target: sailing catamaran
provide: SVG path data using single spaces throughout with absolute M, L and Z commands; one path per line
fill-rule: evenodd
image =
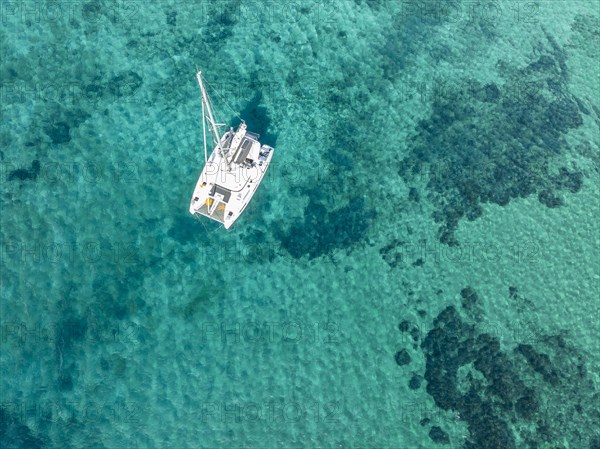
M 244 210 L 252 198 L 263 178 L 269 165 L 274 152 L 272 147 L 260 144 L 258 135 L 247 130 L 247 126 L 243 119 L 236 131 L 233 127 L 221 136 L 218 128 L 225 125 L 215 122 L 209 98 L 203 82 L 201 71 L 197 71 L 196 77 L 199 84 L 202 100 L 202 118 L 205 166 L 197 182 L 190 205 L 190 213 L 195 216 L 204 216 L 223 224 L 228 230 Z M 211 156 L 207 158 L 207 122 L 214 146 Z

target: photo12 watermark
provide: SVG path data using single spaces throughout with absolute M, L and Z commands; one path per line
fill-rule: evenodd
M 3 410 L 2 415 L 4 423 L 20 423 L 34 421 L 37 425 L 48 424 L 54 424 L 64 426 L 76 425 L 77 423 L 96 424 L 108 422 L 115 424 L 141 424 L 140 407 L 132 402 L 99 403 L 87 400 L 83 401 L 53 400 L 48 399 L 36 401 L 3 401 L 0 405 Z M 41 388 L 40 393 L 46 392 L 48 388 Z
M 396 239 L 379 250 L 384 261 L 392 268 L 401 265 L 423 266 L 449 263 L 471 264 L 506 261 L 518 264 L 534 264 L 540 262 L 544 256 L 541 243 L 535 240 L 516 241 L 504 245 L 489 241 L 462 241 L 456 246 L 450 246 L 437 241 L 428 241 L 423 239 L 416 241 L 412 241 Z
M 129 104 L 138 103 L 142 104 L 144 100 L 138 93 L 142 83 L 142 79 L 132 71 L 107 79 L 93 80 L 87 82 L 79 80 L 55 80 L 51 79 L 39 82 L 19 79 L 7 81 L 3 81 L 0 85 L 0 100 L 5 105 L 12 105 L 36 102 L 57 103 L 64 106 L 74 106 L 81 107 L 88 106 L 95 107 L 100 103 L 105 105 L 112 104 Z
M 27 166 L 16 161 L 2 160 L 0 164 L 0 182 L 5 183 L 16 181 L 34 180 L 40 182 L 51 184 L 61 183 L 80 186 L 85 185 L 95 186 L 100 183 L 127 184 L 136 184 L 140 183 L 145 170 L 151 166 L 140 162 L 119 161 L 112 163 L 69 161 L 35 160 Z
M 4 26 L 14 23 L 37 24 L 59 23 L 64 24 L 76 24 L 80 22 L 88 24 L 95 24 L 104 19 L 109 20 L 112 24 L 123 23 L 131 23 L 142 19 L 141 13 L 144 3 L 140 1 L 120 0 L 115 0 L 107 2 L 60 0 L 56 1 L 28 0 L 19 0 L 15 1 L 4 1 L 0 3 L 0 20 Z
M 30 322 L 15 320 L 4 320 L 0 322 L 0 343 L 22 346 L 46 344 L 60 344 L 60 342 L 78 340 L 93 343 L 101 343 L 105 344 L 116 343 L 128 345 L 137 345 L 140 341 L 140 334 L 143 330 L 139 324 L 133 322 L 123 321 L 115 322 L 105 321 L 101 322 L 89 317 L 85 317 L 81 320 Z
M 203 402 L 200 407 L 200 421 L 204 423 L 218 422 L 231 424 L 248 422 L 289 423 L 297 423 L 301 421 L 308 421 L 316 423 L 336 423 L 340 421 L 341 401 L 329 401 L 325 402 L 311 401 L 283 401 L 268 400 L 259 401 Z
M 212 321 L 200 323 L 200 342 L 204 344 L 217 343 L 223 345 L 245 344 L 249 345 L 271 343 L 289 344 L 298 343 L 335 344 L 341 342 L 340 329 L 337 323 L 333 321 L 319 322 L 308 322 L 297 320 L 288 320 L 286 321 L 267 321 L 263 322 L 249 321 L 240 322 L 232 321 Z
M 439 102 L 451 102 L 459 100 L 468 101 L 477 101 L 491 103 L 500 103 L 505 102 L 525 104 L 533 104 L 541 98 L 551 98 L 557 101 L 568 99 L 568 93 L 564 90 L 545 90 L 545 82 L 522 79 L 514 80 L 507 84 L 498 84 L 490 82 L 483 84 L 476 80 L 449 80 L 437 78 L 431 80 L 422 81 L 398 80 L 394 85 L 400 101 L 404 103 L 415 99 L 424 104 Z
M 37 242 L 33 240 L 18 240 L 4 240 L 0 242 L 0 262 L 10 264 L 66 264 L 81 263 L 88 264 L 111 263 L 119 265 L 135 265 L 140 263 L 140 249 L 136 242 L 103 242 L 90 240 L 78 241 L 57 241 Z
M 544 337 L 543 331 L 535 323 L 528 321 L 517 320 L 509 326 L 493 321 L 487 321 L 478 323 L 478 332 L 488 335 L 501 341 L 508 341 L 514 344 L 529 343 L 533 343 L 541 341 Z M 394 337 L 398 340 L 399 347 L 408 347 L 413 344 L 421 344 L 432 330 L 432 327 L 423 327 L 416 323 L 406 320 L 402 320 L 398 326 L 399 334 Z M 459 342 L 464 336 L 459 328 L 449 327 L 444 329 L 444 334 L 448 336 L 448 339 L 454 338 Z
M 415 20 L 425 25 L 433 25 L 445 22 L 452 24 L 486 23 L 493 26 L 503 20 L 510 21 L 514 23 L 535 24 L 539 22 L 541 14 L 540 9 L 540 2 L 532 1 L 514 1 L 510 2 L 488 1 L 420 0 L 405 0 L 399 2 L 400 11 L 398 17 L 403 22 L 410 20 Z

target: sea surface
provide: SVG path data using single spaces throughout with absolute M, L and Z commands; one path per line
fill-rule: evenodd
M 25 1 L 0 3 L 0 175 L 1 179 L 0 448 L 181 448 L 598 449 L 600 445 L 600 255 L 600 3 L 596 1 L 348 1 Z M 274 161 L 250 205 L 230 231 L 188 214 L 191 194 L 204 162 L 196 66 L 203 70 L 218 121 L 237 127 L 236 113 L 275 150 Z

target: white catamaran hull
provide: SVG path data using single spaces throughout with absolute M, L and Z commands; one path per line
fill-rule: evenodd
M 262 181 L 269 165 L 274 151 L 272 147 L 259 144 L 259 135 L 248 131 L 246 124 L 243 120 L 236 131 L 232 128 L 222 136 L 218 130 L 221 125 L 215 122 L 209 98 L 204 86 L 200 70 L 196 74 L 202 97 L 202 118 L 205 166 L 197 182 L 190 205 L 190 213 L 196 216 L 204 216 L 223 224 L 225 228 L 229 229 L 245 209 Z M 207 123 L 215 147 L 211 155 L 207 158 Z
M 196 216 L 204 216 L 222 223 L 228 230 L 245 209 L 262 181 L 273 155 L 273 148 L 266 145 L 261 145 L 257 140 L 246 138 L 243 142 L 250 147 L 238 154 L 238 158 L 231 162 L 228 171 L 226 158 L 221 157 L 218 147 L 214 149 L 205 166 L 197 182 L 190 205 L 190 213 Z M 220 143 L 224 149 L 235 135 L 231 132 L 227 132 L 223 137 Z

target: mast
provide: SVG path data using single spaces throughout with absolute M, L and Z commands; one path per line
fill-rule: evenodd
M 201 75 L 201 71 L 197 71 L 197 79 L 201 90 L 203 106 L 205 107 L 208 114 L 207 115 L 210 125 L 210 127 L 214 135 L 219 152 L 222 158 L 225 159 L 228 170 L 230 165 L 226 158 L 222 147 L 220 142 L 221 138 L 218 131 L 212 112 L 206 91 L 203 84 Z
M 203 135 L 203 144 L 204 148 L 205 164 L 206 166 L 207 160 L 207 152 L 206 133 L 206 129 L 205 110 L 204 101 L 202 101 L 202 115 Z

